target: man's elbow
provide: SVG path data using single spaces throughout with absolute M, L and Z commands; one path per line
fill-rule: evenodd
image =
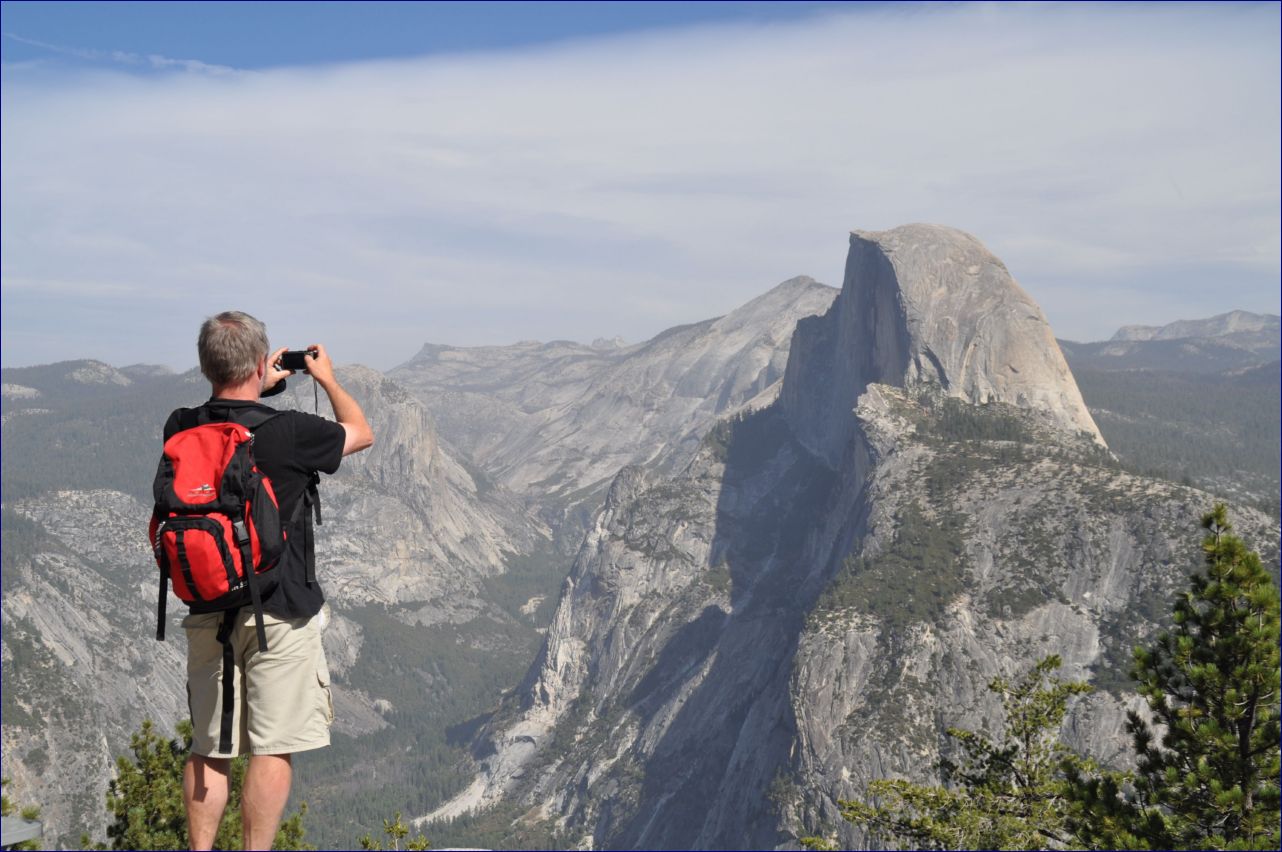
M 366 431 L 357 441 L 352 451 L 353 453 L 363 451 L 370 448 L 374 443 L 374 436 L 372 431 Z
M 362 428 L 358 427 L 347 426 L 347 434 L 343 452 L 344 457 L 367 449 L 374 444 L 374 434 L 368 426 Z

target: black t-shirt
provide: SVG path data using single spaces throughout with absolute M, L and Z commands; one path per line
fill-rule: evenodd
M 286 524 L 294 517 L 314 471 L 333 475 L 341 462 L 346 433 L 340 424 L 306 412 L 287 410 L 265 423 L 255 432 L 253 452 L 257 466 L 270 478 L 279 505 L 282 522 Z M 318 580 L 308 584 L 306 574 L 304 511 L 297 511 L 297 528 L 286 525 L 287 539 L 286 550 L 278 566 L 279 575 L 276 589 L 263 602 L 264 611 L 285 619 L 311 617 L 319 611 L 325 599 Z M 271 412 L 275 410 L 260 403 L 240 400 L 211 399 L 205 405 L 215 410 L 260 409 Z M 173 412 L 165 425 L 163 434 L 166 441 L 179 430 L 180 410 Z

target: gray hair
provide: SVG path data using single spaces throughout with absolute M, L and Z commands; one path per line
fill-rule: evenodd
M 256 372 L 259 361 L 268 354 L 268 339 L 265 325 L 254 317 L 239 311 L 226 311 L 208 319 L 202 324 L 198 338 L 198 352 L 201 371 L 215 388 L 241 384 Z

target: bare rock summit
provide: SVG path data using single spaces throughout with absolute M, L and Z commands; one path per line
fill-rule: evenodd
M 861 393 L 871 382 L 903 387 L 932 384 L 953 396 L 974 404 L 1005 403 L 1039 413 L 1050 426 L 1071 434 L 1085 433 L 1093 441 L 1104 444 L 1041 309 L 1016 282 L 1003 263 L 972 236 L 951 227 L 913 223 L 882 232 L 852 231 L 842 293 L 827 314 L 799 321 L 782 393 L 787 418 L 798 436 L 813 451 L 835 464 L 847 443 L 852 411 Z

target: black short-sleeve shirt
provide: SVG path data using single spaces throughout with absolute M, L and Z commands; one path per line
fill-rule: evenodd
M 320 610 L 325 598 L 319 582 L 307 583 L 303 511 L 297 511 L 308 483 L 314 472 L 334 474 L 341 462 L 346 433 L 340 424 L 306 412 L 286 410 L 262 425 L 255 433 L 253 452 L 257 466 L 271 479 L 283 523 L 297 517 L 297 529 L 287 526 L 287 546 L 278 568 L 280 572 L 277 586 L 263 602 L 264 611 L 285 619 L 312 617 Z M 256 402 L 214 398 L 204 404 L 216 410 L 226 409 L 234 421 L 234 411 L 255 408 L 271 412 L 276 410 Z M 163 434 L 166 441 L 179 430 L 180 409 L 172 414 L 165 425 Z

